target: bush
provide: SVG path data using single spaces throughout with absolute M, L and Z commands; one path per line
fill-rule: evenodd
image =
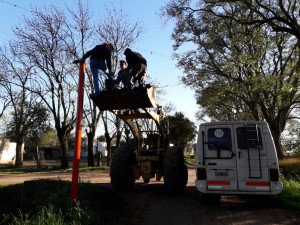
M 195 165 L 195 155 L 192 153 L 185 153 L 184 158 L 186 164 L 191 165 Z
M 80 201 L 72 202 L 70 197 L 71 183 L 66 181 L 48 180 L 35 180 L 33 181 L 28 181 L 23 184 L 3 187 L 0 187 L 0 202 L 6 204 L 0 204 L 0 224 L 21 225 L 41 225 L 62 225 L 60 224 L 71 225 L 110 224 L 117 223 L 120 218 L 127 213 L 127 202 L 109 189 L 100 189 L 97 185 L 88 183 L 79 183 L 79 197 Z M 116 214 L 121 217 L 115 217 Z
M 280 161 L 280 166 L 281 172 L 285 179 L 290 180 L 294 180 L 300 182 L 300 159 L 298 158 L 286 158 Z
M 283 207 L 295 209 L 300 211 L 300 182 L 292 179 L 287 179 L 283 176 L 281 176 L 281 179 L 283 183 L 284 187 L 282 192 L 279 196 L 279 201 L 280 203 Z

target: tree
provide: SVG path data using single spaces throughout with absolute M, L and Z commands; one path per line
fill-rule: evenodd
M 34 66 L 20 55 L 16 54 L 17 50 L 15 46 L 10 43 L 9 49 L 1 48 L 0 51 L 0 61 L 2 65 L 0 73 L 3 74 L 1 84 L 2 90 L 2 94 L 10 98 L 9 99 L 11 112 L 11 117 L 7 127 L 6 135 L 16 142 L 16 167 L 22 167 L 23 163 L 23 157 L 22 146 L 26 137 L 28 137 L 33 129 L 43 129 L 48 123 L 48 113 L 43 104 L 39 101 L 38 96 L 30 92 L 32 82 L 32 78 L 34 74 Z
M 44 9 L 32 9 L 32 18 L 24 18 L 24 22 L 23 26 L 12 29 L 16 37 L 12 41 L 12 46 L 17 46 L 15 53 L 31 64 L 34 68 L 34 79 L 32 79 L 32 86 L 31 91 L 43 101 L 52 115 L 60 144 L 61 148 L 61 168 L 68 168 L 68 138 L 75 125 L 75 99 L 74 92 L 77 80 L 73 77 L 75 68 L 70 66 L 71 58 L 71 54 L 66 43 L 72 42 L 72 36 L 67 25 L 68 21 L 64 13 L 60 10 L 52 6 Z
M 28 102 L 29 101 L 23 101 L 17 102 L 13 100 L 14 111 L 12 113 L 12 120 L 8 123 L 6 135 L 7 136 L 17 143 L 16 152 L 16 167 L 22 167 L 23 163 L 22 150 L 22 145 L 25 139 L 35 140 L 37 148 L 38 144 L 38 139 L 40 132 L 49 130 L 49 114 L 46 108 L 40 103 L 32 101 Z M 39 160 L 37 157 L 37 163 L 39 167 Z M 38 150 L 37 151 L 37 155 L 39 155 Z
M 172 35 L 175 42 L 174 49 L 177 50 L 186 43 L 191 42 L 198 50 L 192 50 L 176 55 L 180 67 L 184 69 L 186 76 L 182 78 L 184 83 L 194 88 L 198 96 L 197 102 L 204 107 L 204 112 L 217 119 L 239 119 L 252 118 L 256 120 L 266 119 L 270 126 L 279 158 L 282 156 L 280 136 L 285 127 L 286 121 L 292 116 L 292 112 L 299 103 L 299 97 L 298 92 L 299 82 L 297 70 L 299 50 L 297 41 L 289 34 L 274 32 L 273 27 L 262 23 L 258 26 L 253 26 L 253 22 L 259 20 L 259 15 L 247 5 L 240 1 L 203 1 L 197 5 L 193 5 L 191 1 L 172 1 L 163 9 L 166 16 L 176 19 L 176 27 Z
M 300 124 L 298 120 L 293 120 L 289 122 L 289 123 L 286 130 L 285 131 L 283 137 L 283 141 L 284 151 L 287 152 L 291 152 L 291 153 L 296 155 L 300 155 Z
M 56 134 L 56 130 L 52 128 L 51 128 L 45 132 L 42 132 L 41 135 L 40 145 L 43 147 L 48 147 L 55 148 L 57 147 L 59 142 L 58 138 Z M 74 142 L 75 141 L 71 142 L 74 143 Z
M 193 122 L 192 122 L 187 118 L 185 117 L 183 113 L 179 112 L 176 112 L 174 116 L 168 116 L 170 133 L 169 138 L 170 138 L 170 142 L 177 146 L 181 146 L 184 147 L 194 139 L 196 135 L 196 128 Z
M 205 1 L 209 6 L 209 12 L 221 18 L 229 18 L 233 19 L 239 23 L 244 24 L 251 25 L 254 27 L 266 25 L 270 27 L 274 32 L 278 33 L 289 34 L 295 37 L 298 43 L 298 47 L 300 47 L 300 33 L 299 26 L 300 24 L 299 19 L 300 17 L 299 12 L 300 6 L 300 2 L 295 0 L 279 0 L 275 1 L 259 0 L 253 0 L 233 1 L 226 1 L 216 0 L 214 1 Z M 219 8 L 225 8 L 226 5 L 234 9 L 232 6 L 237 6 L 240 8 L 246 8 L 252 12 L 256 16 L 254 19 L 250 20 L 246 17 L 247 15 L 236 17 L 234 10 L 228 11 L 224 11 L 220 14 Z
M 6 92 L 5 91 L 5 79 L 1 73 L 0 71 L 0 106 L 1 104 L 0 113 L 0 119 L 3 116 L 4 112 L 8 107 L 10 103 L 9 99 L 10 99 Z

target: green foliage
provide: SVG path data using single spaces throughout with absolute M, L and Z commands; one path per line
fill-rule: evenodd
M 176 112 L 174 116 L 168 116 L 169 122 L 170 136 L 169 134 L 170 142 L 172 143 L 176 146 L 182 146 L 184 147 L 195 138 L 196 134 L 196 128 L 193 122 L 191 121 L 187 118 L 180 112 Z
M 49 120 L 49 112 L 46 107 L 45 107 L 40 103 L 34 102 L 30 102 L 24 101 L 26 102 L 18 102 L 17 105 L 16 110 L 13 114 L 12 119 L 8 124 L 8 128 L 6 134 L 9 138 L 10 137 L 15 140 L 26 138 L 29 140 L 36 140 L 41 132 L 45 132 L 50 129 Z
M 10 225 L 72 225 L 89 224 L 93 224 L 94 221 L 89 220 L 92 218 L 88 215 L 89 211 L 81 208 L 79 202 L 76 202 L 74 206 L 69 208 L 64 215 L 60 209 L 56 209 L 52 205 L 40 207 L 37 213 L 30 215 L 30 213 L 22 213 L 19 209 L 19 213 L 17 215 L 13 215 L 11 220 Z
M 288 159 L 280 160 L 281 180 L 283 183 L 283 189 L 282 193 L 278 196 L 279 200 L 279 203 L 284 207 L 300 210 L 300 159 L 298 158 L 286 158 Z
M 63 216 L 61 212 L 62 211 L 55 212 L 55 211 L 52 206 L 48 206 L 50 207 L 41 207 L 41 211 L 37 213 L 32 216 L 28 213 L 23 214 L 20 210 L 18 215 L 14 216 L 12 216 L 12 221 L 8 224 L 13 225 L 60 225 L 64 225 Z
M 1 210 L 0 221 L 1 224 L 19 225 L 29 224 L 38 225 L 58 225 L 62 224 L 67 225 L 80 225 L 107 224 L 107 221 L 112 221 L 117 220 L 121 217 L 113 217 L 116 215 L 123 215 L 125 212 L 126 202 L 118 196 L 113 191 L 103 190 L 94 184 L 84 183 L 79 183 L 78 197 L 79 201 L 71 202 L 70 195 L 71 183 L 63 181 L 39 180 L 37 181 L 32 181 L 19 185 L 0 187 L 0 201 L 7 204 L 0 204 L 0 212 Z M 32 189 L 36 189 L 33 194 Z
M 280 160 L 280 166 L 281 172 L 285 179 L 290 180 L 294 180 L 298 182 L 300 182 L 300 158 L 287 158 L 283 160 Z
M 283 176 L 282 175 L 281 179 L 283 183 L 284 187 L 282 192 L 279 196 L 279 200 L 280 204 L 284 207 L 295 209 L 300 211 L 300 181 L 298 181 L 291 179 L 287 179 Z
M 293 155 L 295 156 L 299 155 L 300 157 L 300 123 L 296 120 L 290 120 L 288 124 L 286 129 L 283 134 L 282 143 L 284 147 L 284 152 L 289 152 Z
M 185 153 L 184 158 L 186 164 L 191 165 L 195 165 L 195 155 L 191 153 Z
M 295 33 L 293 27 L 299 27 L 299 12 L 300 4 L 295 2 L 292 8 L 288 3 L 279 7 L 274 1 L 229 1 L 204 1 L 200 4 L 196 1 L 190 1 L 170 0 L 162 10 L 162 15 L 175 20 L 176 24 L 172 34 L 178 66 L 184 70 L 183 83 L 195 90 L 197 101 L 203 111 L 197 115 L 201 118 L 209 117 L 215 120 L 243 120 L 247 119 L 265 120 L 269 123 L 277 150 L 278 157 L 283 158 L 280 146 L 280 136 L 285 127 L 286 123 L 295 113 L 295 108 L 298 108 L 299 90 L 300 85 L 299 78 L 299 56 L 300 49 L 298 44 L 300 35 Z M 276 17 L 269 20 L 265 18 L 271 15 Z M 296 15 L 287 19 L 286 15 Z

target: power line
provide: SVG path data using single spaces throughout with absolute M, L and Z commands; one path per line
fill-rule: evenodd
M 0 0 L 0 2 L 13 6 L 16 8 L 17 8 L 31 12 L 32 12 L 32 11 L 24 7 L 18 5 L 11 2 L 6 1 L 2 0 Z
M 151 54 L 157 55 L 163 57 L 170 59 L 172 59 L 172 56 L 171 56 L 157 52 L 155 52 L 151 50 L 143 49 L 145 48 L 136 47 L 137 49 L 148 52 Z

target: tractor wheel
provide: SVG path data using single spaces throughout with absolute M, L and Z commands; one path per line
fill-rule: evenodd
M 183 150 L 182 148 L 174 147 L 168 149 L 167 150 L 164 157 L 163 173 L 164 181 L 164 187 L 166 192 L 170 194 L 178 194 L 182 193 L 187 184 L 188 176 L 188 172 L 187 167 L 184 163 L 184 159 Z
M 133 174 L 132 167 L 136 165 L 136 157 L 134 152 L 129 149 L 131 148 L 125 145 L 117 149 L 114 154 L 113 157 L 110 168 L 110 174 L 112 187 L 115 191 L 119 192 L 123 192 L 128 191 L 133 189 L 135 181 L 135 178 Z
M 150 178 L 143 178 L 144 183 L 149 183 L 150 182 Z

